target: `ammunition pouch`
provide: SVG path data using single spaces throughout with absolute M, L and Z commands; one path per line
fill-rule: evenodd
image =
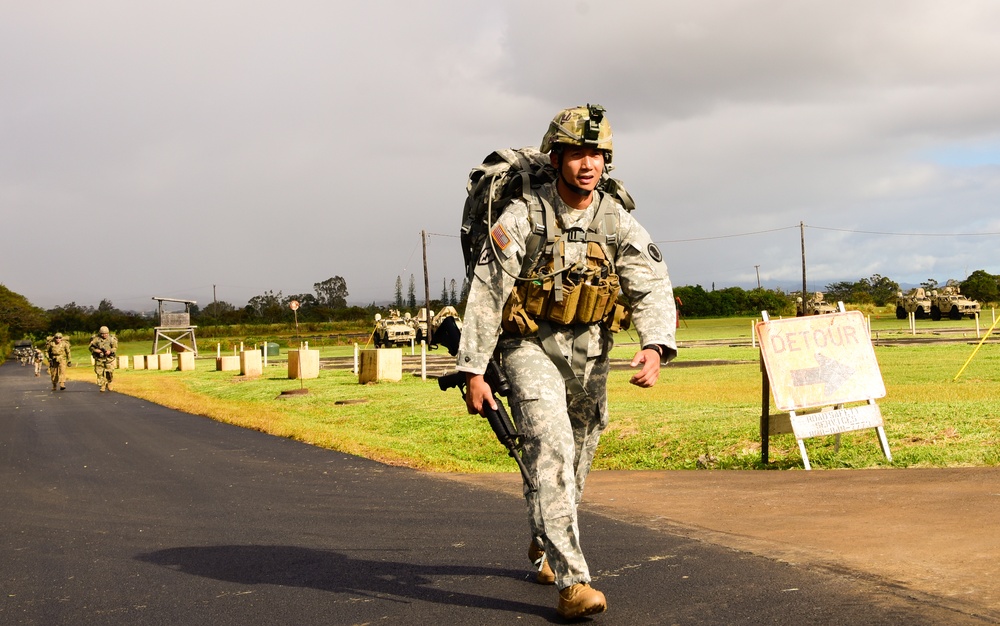
M 618 301 L 620 286 L 618 276 L 612 273 L 602 276 L 600 272 L 582 274 L 571 274 L 564 276 L 558 288 L 552 275 L 541 275 L 516 286 L 504 307 L 501 328 L 510 333 L 524 337 L 538 332 L 538 321 L 548 321 L 559 325 L 604 323 L 613 333 L 628 327 L 629 308 Z

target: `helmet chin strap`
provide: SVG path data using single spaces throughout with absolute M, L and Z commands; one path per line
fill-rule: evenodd
M 587 197 L 592 192 L 585 189 L 575 185 L 569 181 L 562 172 L 560 167 L 560 177 L 562 181 L 567 188 L 574 193 L 582 197 Z

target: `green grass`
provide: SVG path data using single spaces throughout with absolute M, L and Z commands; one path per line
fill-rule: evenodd
M 196 414 L 394 464 L 439 471 L 483 472 L 516 470 L 483 418 L 468 415 L 458 391 L 440 392 L 435 382 L 404 374 L 402 382 L 359 385 L 355 375 L 343 370 L 323 370 L 319 378 L 303 382 L 310 393 L 277 400 L 282 390 L 298 388 L 299 382 L 287 379 L 284 366 L 269 367 L 259 380 L 245 380 L 228 372 L 215 372 L 213 358 L 199 359 L 196 372 L 120 371 L 116 380 L 118 390 Z M 692 367 L 668 366 L 661 371 L 661 380 L 653 389 L 640 389 L 628 384 L 629 372 L 613 370 L 609 384 L 610 423 L 593 464 L 596 469 L 761 469 L 759 425 L 761 377 L 757 350 L 747 345 L 682 349 L 676 363 L 725 360 L 732 364 Z M 881 453 L 874 429 L 842 434 L 839 451 L 832 436 L 809 439 L 805 442 L 814 468 L 945 467 L 1000 464 L 1000 409 L 1000 345 L 986 343 L 956 383 L 953 379 L 974 349 L 974 331 L 966 343 L 875 347 L 888 394 L 879 401 L 893 458 L 891 463 Z M 802 468 L 802 462 L 793 435 L 771 437 L 769 469 Z M 751 320 L 690 320 L 688 330 L 709 339 L 749 330 Z M 148 353 L 149 343 L 120 345 L 120 353 Z M 629 359 L 636 346 L 618 346 L 612 356 Z M 323 356 L 351 354 L 351 347 L 323 348 Z M 72 369 L 73 379 L 90 380 L 93 374 L 80 367 Z M 367 400 L 360 404 L 334 404 L 339 400 Z M 215 346 L 201 349 L 214 358 Z

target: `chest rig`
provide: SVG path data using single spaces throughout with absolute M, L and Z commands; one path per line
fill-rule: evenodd
M 526 197 L 532 230 L 525 243 L 526 251 L 518 281 L 504 306 L 501 325 L 505 332 L 518 336 L 538 335 L 545 352 L 554 362 L 565 380 L 568 391 L 574 395 L 584 393 L 582 381 L 587 358 L 591 324 L 600 323 L 613 332 L 628 328 L 630 311 L 626 305 L 618 301 L 620 285 L 614 264 L 618 249 L 617 232 L 618 222 L 617 205 L 609 194 L 598 192 L 598 205 L 590 224 L 586 229 L 578 227 L 563 229 L 550 201 L 539 192 Z M 564 357 L 553 336 L 553 325 L 573 329 L 573 354 L 569 361 Z M 585 258 L 573 263 L 567 263 L 565 253 L 566 243 L 586 243 Z

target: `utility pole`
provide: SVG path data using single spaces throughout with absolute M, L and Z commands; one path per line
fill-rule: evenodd
M 761 285 L 760 281 L 759 270 L 760 265 L 759 264 L 754 266 L 756 271 L 757 281 L 757 288 L 761 290 Z
M 429 292 L 429 280 L 426 245 L 426 231 L 422 229 L 421 234 L 422 238 L 423 254 L 424 283 L 425 289 L 425 302 L 426 336 L 426 342 L 429 347 L 431 343 L 432 335 Z
M 804 227 L 804 222 L 800 221 L 801 252 L 802 258 L 802 282 L 801 315 L 806 316 L 806 295 L 807 291 L 806 272 L 806 257 L 805 250 Z

